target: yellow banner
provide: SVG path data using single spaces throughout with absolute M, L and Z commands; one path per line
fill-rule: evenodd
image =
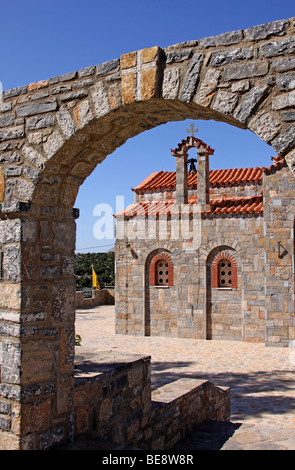
M 92 287 L 96 289 L 100 289 L 100 285 L 98 280 L 97 277 L 97 276 L 93 268 L 92 269 Z

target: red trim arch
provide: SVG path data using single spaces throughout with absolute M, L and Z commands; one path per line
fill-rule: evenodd
M 156 286 L 156 267 L 157 261 L 161 260 L 165 260 L 168 264 L 168 286 L 173 286 L 174 284 L 174 267 L 173 262 L 171 258 L 167 253 L 163 252 L 158 252 L 160 253 L 155 254 L 151 260 L 150 262 L 149 269 L 149 285 L 152 286 Z
M 218 275 L 219 267 L 219 263 L 224 259 L 228 259 L 231 263 L 232 273 L 231 286 L 232 288 L 236 288 L 238 287 L 237 276 L 237 263 L 235 259 L 232 255 L 225 251 L 222 251 L 217 254 L 214 258 L 211 265 L 211 286 L 212 288 L 216 288 L 220 287 L 219 282 L 219 273 Z

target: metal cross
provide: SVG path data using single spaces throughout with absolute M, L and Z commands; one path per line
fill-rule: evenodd
M 194 136 L 194 132 L 198 132 L 200 130 L 196 128 L 194 128 L 194 124 L 192 122 L 189 127 L 191 127 L 185 131 L 189 134 L 190 133 L 192 137 Z

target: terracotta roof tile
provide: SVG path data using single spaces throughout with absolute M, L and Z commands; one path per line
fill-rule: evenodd
M 251 197 L 246 197 L 212 198 L 210 201 L 210 210 L 202 213 L 205 215 L 226 214 L 232 214 L 259 213 L 263 212 L 263 196 L 253 196 Z M 123 215 L 127 218 L 132 218 L 136 216 L 143 216 L 152 215 L 156 216 L 163 215 L 170 215 L 172 210 L 176 203 L 175 199 L 168 201 L 152 201 L 135 203 L 129 206 L 123 211 L 115 216 Z M 192 196 L 189 200 L 189 204 L 197 204 L 197 198 Z
M 220 186 L 235 185 L 243 183 L 261 183 L 263 172 L 267 173 L 279 169 L 283 166 L 286 166 L 285 158 L 278 156 L 276 157 L 272 157 L 273 164 L 267 167 L 266 167 L 223 169 L 211 170 L 209 172 L 209 182 L 210 186 Z M 159 171 L 152 174 L 132 190 L 136 192 L 142 192 L 156 190 L 174 189 L 176 186 L 176 172 L 169 172 Z M 190 188 L 195 188 L 197 185 L 197 174 L 188 173 L 188 184 Z
M 262 169 L 258 168 L 252 168 L 248 169 L 236 169 L 214 170 L 209 170 L 209 182 L 210 186 L 222 186 L 244 183 L 253 183 L 262 182 Z M 166 172 L 161 171 L 152 174 L 132 190 L 136 192 L 142 192 L 156 190 L 174 189 L 176 186 L 176 172 Z M 190 188 L 195 188 L 197 185 L 197 174 L 188 173 L 188 184 Z

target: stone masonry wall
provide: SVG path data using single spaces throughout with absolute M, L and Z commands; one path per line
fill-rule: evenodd
M 144 440 L 144 432 L 148 428 L 150 420 L 151 396 L 150 363 L 150 357 L 141 358 L 126 354 L 124 355 L 103 353 L 99 356 L 94 356 L 92 364 L 89 360 L 85 363 L 78 356 L 76 365 L 74 402 L 75 416 L 75 435 L 84 434 L 91 434 L 126 446 Z
M 295 188 L 294 179 L 287 167 L 265 171 L 262 187 L 264 204 L 263 214 L 214 215 L 202 216 L 194 230 L 199 230 L 199 242 L 195 239 L 191 217 L 185 232 L 175 230 L 180 221 L 166 216 L 166 230 L 163 230 L 164 218 L 154 221 L 154 240 L 150 239 L 150 221 L 137 217 L 125 221 L 125 240 L 118 240 L 116 250 L 117 269 L 116 328 L 118 333 L 165 335 L 192 338 L 240 340 L 265 343 L 272 346 L 288 346 L 294 343 L 294 228 L 295 212 L 293 193 Z M 148 276 L 148 261 L 151 253 L 168 251 L 174 263 L 174 281 L 171 287 L 150 286 Z M 237 285 L 231 288 L 213 287 L 211 280 L 211 267 L 214 256 L 223 252 L 233 256 L 237 264 Z M 174 239 L 175 232 L 181 234 Z M 187 205 L 182 205 L 183 212 Z
M 260 184 L 242 183 L 238 185 L 236 184 L 231 186 L 227 185 L 215 186 L 210 186 L 210 196 L 213 197 L 248 196 L 260 195 L 262 192 L 262 184 Z M 154 191 L 148 191 L 141 193 L 135 194 L 135 202 L 139 202 L 155 200 L 157 201 L 175 199 L 176 192 L 172 190 L 156 190 Z M 197 196 L 197 189 L 188 189 L 188 197 Z
M 207 380 L 184 378 L 167 384 L 151 392 L 150 367 L 150 357 L 138 357 L 126 354 L 103 353 L 99 356 L 94 355 L 91 362 L 84 363 L 81 357 L 76 364 L 74 409 L 75 407 L 75 435 L 84 434 L 93 435 L 124 446 L 130 446 L 153 450 L 169 450 L 186 437 L 203 422 L 209 420 L 227 421 L 230 416 L 230 390 L 226 387 L 217 387 Z
M 181 239 L 171 241 L 171 228 L 172 222 L 168 222 L 168 231 L 167 242 L 158 240 L 153 243 L 135 238 L 127 238 L 130 246 L 126 248 L 124 241 L 117 241 L 116 252 L 117 265 L 116 280 L 116 327 L 118 333 L 169 335 L 189 338 L 264 341 L 265 337 L 264 255 L 263 217 L 259 216 L 237 216 L 233 217 L 223 216 L 214 216 L 202 219 L 201 238 L 201 245 L 197 247 L 193 246 L 193 241 Z M 225 249 L 229 250 L 238 263 L 238 288 L 229 289 L 211 288 L 211 254 Z M 157 287 L 149 286 L 146 259 L 157 248 L 157 252 L 168 250 L 174 264 L 174 285 L 170 287 Z M 130 236 L 128 225 L 134 228 L 134 220 L 126 221 L 127 232 Z M 131 257 L 131 250 L 137 256 Z
M 266 318 L 266 344 L 274 346 L 294 344 L 295 336 L 294 293 L 294 222 L 295 218 L 294 195 L 295 186 L 294 181 L 287 168 L 283 168 L 280 172 L 275 172 L 265 176 L 264 183 L 264 232 L 265 268 Z
M 90 298 L 84 298 L 83 292 L 81 291 L 76 291 L 76 297 L 75 304 L 77 309 L 90 308 L 101 305 L 113 305 L 114 303 L 114 297 L 115 297 L 113 289 L 107 289 L 102 289 L 96 290 L 92 293 L 95 294 Z

